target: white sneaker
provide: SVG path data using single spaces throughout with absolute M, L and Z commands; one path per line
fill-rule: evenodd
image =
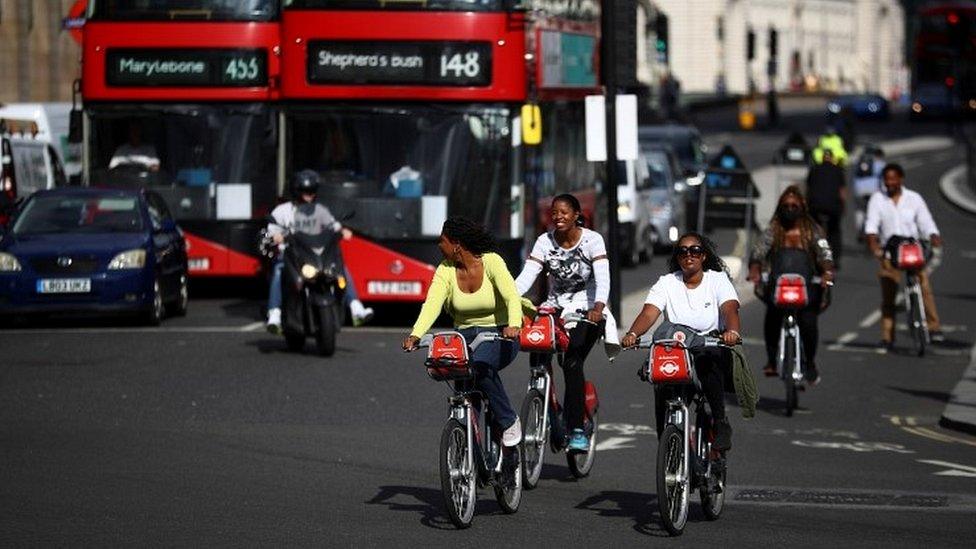
M 516 421 L 502 433 L 502 443 L 504 447 L 513 447 L 519 444 L 522 438 L 522 433 L 520 421 L 517 417 Z
M 269 332 L 276 335 L 281 333 L 281 308 L 274 308 L 268 310 L 268 317 L 266 327 Z
M 364 307 L 361 301 L 357 300 L 350 301 L 350 311 L 352 315 L 353 325 L 357 327 L 367 323 L 374 317 L 374 310 L 368 307 Z

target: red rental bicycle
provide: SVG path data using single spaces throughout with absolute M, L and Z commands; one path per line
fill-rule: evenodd
M 530 354 L 530 378 L 521 411 L 523 426 L 523 480 L 525 489 L 532 489 L 538 484 L 543 466 L 547 441 L 553 453 L 566 452 L 567 463 L 572 474 L 577 478 L 587 477 L 594 464 L 596 451 L 597 415 L 599 403 L 595 385 L 587 379 L 585 383 L 585 408 L 584 431 L 589 438 L 589 447 L 587 452 L 567 452 L 569 434 L 558 397 L 552 371 L 552 356 L 562 363 L 568 340 L 562 321 L 570 325 L 580 322 L 596 326 L 586 318 L 585 311 L 578 311 L 561 319 L 559 310 L 541 308 L 536 320 L 522 331 L 521 350 L 536 350 Z M 563 334 L 557 334 L 558 330 L 563 330 Z
M 498 504 L 505 513 L 515 513 L 519 507 L 522 489 L 521 454 L 519 445 L 507 449 L 501 445 L 501 431 L 495 432 L 490 408 L 486 405 L 484 396 L 473 388 L 474 372 L 469 357 L 479 345 L 485 342 L 503 339 L 499 334 L 487 332 L 478 334 L 469 345 L 460 333 L 451 331 L 424 335 L 417 347 L 429 349 L 425 363 L 429 377 L 435 381 L 448 382 L 453 392 L 449 399 L 449 418 L 443 429 L 440 447 L 440 477 L 443 496 L 450 520 L 459 528 L 467 528 L 472 524 L 477 498 L 477 488 L 492 485 Z

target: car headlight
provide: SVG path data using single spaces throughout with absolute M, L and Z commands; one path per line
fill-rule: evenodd
M 301 275 L 306 279 L 310 280 L 315 278 L 318 274 L 318 269 L 312 265 L 308 264 L 304 264 L 301 268 Z
M 914 112 L 919 113 L 923 110 L 923 106 L 918 102 L 914 102 L 911 107 Z
M 146 251 L 143 249 L 134 249 L 119 253 L 108 263 L 108 270 L 137 269 L 144 267 L 146 258 Z
M 21 271 L 22 267 L 16 257 L 12 254 L 0 252 L 0 272 L 14 272 Z
M 838 113 L 842 110 L 841 109 L 840 105 L 836 103 L 829 103 L 827 107 L 828 110 L 832 113 Z
M 629 201 L 625 201 L 618 204 L 618 216 L 624 216 L 629 215 L 631 211 L 631 207 Z

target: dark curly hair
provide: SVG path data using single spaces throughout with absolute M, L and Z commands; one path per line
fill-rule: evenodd
M 564 193 L 553 198 L 552 203 L 553 208 L 557 202 L 562 202 L 568 205 L 578 216 L 576 223 L 577 226 L 581 227 L 585 226 L 586 219 L 582 214 L 582 209 L 579 201 L 573 194 Z
M 716 246 L 710 239 L 696 232 L 688 232 L 680 236 L 677 242 L 680 242 L 686 238 L 690 237 L 698 240 L 705 251 L 706 256 L 703 263 L 703 270 L 708 271 L 708 270 L 722 272 L 731 278 L 727 266 L 716 251 Z M 669 273 L 682 270 L 678 260 L 678 247 L 676 243 L 668 262 Z
M 477 256 L 496 251 L 497 245 L 493 236 L 482 226 L 464 216 L 452 216 L 445 221 L 442 228 L 442 233 L 450 240 L 458 243 L 465 249 Z

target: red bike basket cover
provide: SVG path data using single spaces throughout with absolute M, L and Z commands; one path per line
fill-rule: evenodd
M 591 381 L 587 380 L 584 385 L 585 389 L 585 407 L 586 417 L 592 419 L 599 407 L 599 401 L 595 385 Z
M 433 336 L 425 363 L 428 375 L 436 381 L 444 381 L 464 379 L 472 377 L 469 361 L 468 348 L 464 338 L 459 332 L 441 332 Z
M 898 245 L 896 258 L 897 268 L 905 270 L 915 270 L 920 269 L 925 266 L 925 260 L 923 248 L 919 242 L 904 242 Z
M 544 353 L 551 353 L 565 350 L 568 346 L 568 337 L 562 324 L 562 320 L 551 314 L 540 314 L 533 320 L 525 317 L 520 335 L 520 347 L 522 351 Z
M 650 370 L 649 380 L 654 384 L 683 384 L 692 383 L 691 359 L 686 348 L 679 344 L 664 343 L 653 345 L 648 366 Z
M 800 275 L 783 274 L 778 277 L 775 288 L 774 297 L 776 306 L 781 307 L 802 308 L 806 306 L 808 302 L 808 294 L 806 281 L 804 277 Z

